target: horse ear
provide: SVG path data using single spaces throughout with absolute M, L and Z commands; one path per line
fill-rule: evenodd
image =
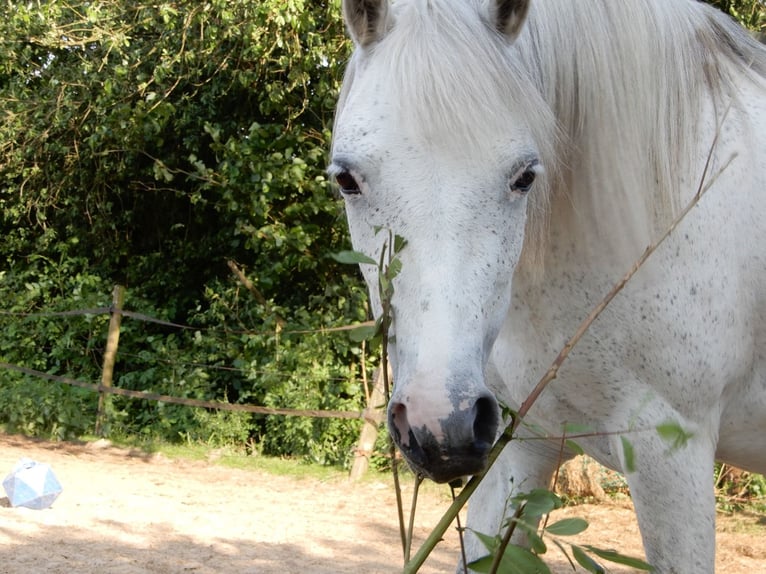
M 347 26 L 349 33 L 356 44 L 362 47 L 366 47 L 382 38 L 388 28 L 388 6 L 389 0 L 343 0 L 342 5 L 343 16 Z
M 498 31 L 507 36 L 510 40 L 514 40 L 518 35 L 522 28 L 526 18 L 531 0 L 494 0 L 494 6 L 493 21 Z

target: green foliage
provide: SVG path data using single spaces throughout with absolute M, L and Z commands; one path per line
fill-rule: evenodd
M 362 325 L 351 331 L 350 336 L 353 341 L 359 342 L 369 340 L 373 348 L 380 347 L 382 355 L 387 362 L 387 345 L 389 328 L 392 320 L 391 311 L 391 304 L 394 292 L 394 280 L 402 270 L 402 264 L 399 254 L 407 245 L 406 239 L 394 233 L 390 230 L 386 230 L 388 237 L 382 248 L 378 261 L 363 253 L 347 250 L 332 254 L 333 259 L 340 263 L 358 265 L 374 265 L 378 270 L 378 293 L 382 308 L 381 312 L 373 325 Z M 375 234 L 385 231 L 379 227 L 375 227 Z
M 723 511 L 733 511 L 745 509 L 755 510 L 757 512 L 766 512 L 766 477 L 759 474 L 744 471 L 723 463 L 717 463 L 714 474 L 716 491 L 717 507 Z
M 623 451 L 624 465 L 626 473 L 630 473 L 635 472 L 636 468 L 634 450 L 632 444 L 629 439 L 624 436 L 620 436 Z
M 514 574 L 550 574 L 550 570 L 540 557 L 546 553 L 548 549 L 544 538 L 551 540 L 566 556 L 574 571 L 576 562 L 590 573 L 601 574 L 606 570 L 593 556 L 611 562 L 629 566 L 637 570 L 652 571 L 652 567 L 642 560 L 624 555 L 614 550 L 607 550 L 589 545 L 579 545 L 562 540 L 562 537 L 576 536 L 587 530 L 588 522 L 580 518 L 566 518 L 547 524 L 538 531 L 537 525 L 543 516 L 547 515 L 563 506 L 562 500 L 552 492 L 544 489 L 538 489 L 513 497 L 512 501 L 517 509 L 516 514 L 505 522 L 508 529 L 505 538 L 474 532 L 488 551 L 488 555 L 469 564 L 469 568 L 473 571 L 483 573 Z M 517 528 L 522 529 L 529 542 L 529 549 L 508 543 L 508 535 Z M 496 557 L 502 552 L 500 559 Z
M 327 254 L 341 251 L 347 243 L 341 208 L 324 175 L 325 157 L 341 71 L 349 53 L 337 1 L 312 3 L 305 0 L 190 0 L 73 2 L 5 0 L 0 21 L 0 234 L 0 352 L 4 361 L 90 382 L 99 381 L 107 316 L 19 316 L 106 306 L 114 282 L 128 286 L 128 309 L 195 327 L 186 331 L 125 319 L 116 373 L 117 385 L 186 397 L 260 403 L 294 408 L 361 409 L 362 398 L 357 378 L 360 350 L 343 335 L 289 335 L 290 330 L 314 330 L 366 320 L 364 291 L 357 277 L 350 277 Z M 247 441 L 266 452 L 335 463 L 346 459 L 357 423 L 201 413 L 182 407 L 115 397 L 108 427 L 113 431 L 177 440 Z M 0 422 L 20 431 L 65 437 L 88 431 L 94 418 L 95 398 L 91 393 L 0 371 Z M 718 4 L 754 28 L 763 27 L 763 10 L 753 0 Z M 258 297 L 245 290 L 231 277 L 226 261 L 236 261 L 254 283 Z M 395 262 L 380 284 L 385 292 L 397 270 Z M 371 336 L 371 329 L 356 334 L 359 340 Z
M 343 62 L 349 56 L 337 2 L 310 3 L 303 0 L 170 0 L 158 2 L 7 2 L 0 23 L 0 228 L 0 310 L 10 313 L 62 311 L 107 306 L 114 282 L 127 285 L 126 308 L 170 322 L 192 325 L 195 329 L 178 329 L 124 319 L 114 382 L 120 386 L 178 396 L 294 408 L 361 410 L 363 398 L 358 380 L 360 351 L 344 334 L 294 334 L 366 320 L 365 293 L 358 280 L 325 254 L 342 250 L 347 241 L 340 203 L 324 175 L 331 123 Z M 109 425 L 112 432 L 175 440 L 250 443 L 265 453 L 302 456 L 328 464 L 346 461 L 359 424 L 352 422 L 198 412 L 186 407 L 115 397 Z M 108 316 L 24 316 L 0 315 L 0 350 L 4 361 L 95 383 L 99 380 Z M 27 432 L 68 436 L 83 433 L 94 423 L 95 399 L 92 394 L 0 371 L 0 422 Z M 226 261 L 235 261 L 256 287 L 246 291 L 231 274 Z M 40 416 L 23 397 L 37 397 L 51 412 Z
M 88 410 L 93 411 L 93 394 L 66 386 L 58 386 L 45 393 L 40 393 L 38 385 L 21 377 L 8 376 L 0 387 L 0 407 L 7 429 L 12 432 L 35 435 L 44 435 L 61 439 L 70 439 L 82 436 L 92 425 L 92 418 L 85 415 Z
M 766 6 L 762 0 L 706 0 L 711 4 L 729 14 L 736 19 L 744 26 L 755 32 L 766 34 Z
M 669 421 L 657 426 L 656 429 L 659 435 L 665 442 L 669 444 L 671 450 L 677 450 L 685 447 L 689 440 L 693 437 L 693 433 L 685 430 L 677 422 Z

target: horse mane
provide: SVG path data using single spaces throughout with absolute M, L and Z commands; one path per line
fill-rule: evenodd
M 525 120 L 547 174 L 530 199 L 524 260 L 539 262 L 544 252 L 552 205 L 559 199 L 577 219 L 581 237 L 571 238 L 588 248 L 606 242 L 621 262 L 633 260 L 678 211 L 681 195 L 699 182 L 689 179 L 702 174 L 699 148 L 713 143 L 699 141 L 701 112 L 711 101 L 718 120 L 729 105 L 737 106 L 737 84 L 742 77 L 766 78 L 766 50 L 725 15 L 698 2 L 662 0 L 532 0 L 528 20 L 514 45 L 499 41 L 494 27 L 484 20 L 486 0 L 398 0 L 392 4 L 393 25 L 385 38 L 368 48 L 358 48 L 349 64 L 335 121 L 341 114 L 358 66 L 363 66 L 366 55 L 374 55 L 378 65 L 409 107 L 402 110 L 407 122 L 440 143 L 479 149 L 485 144 L 481 127 L 508 119 L 501 111 L 510 109 Z
M 738 106 L 736 85 L 743 77 L 766 78 L 766 50 L 728 16 L 700 2 L 661 0 L 632 1 L 594 0 L 534 0 L 526 28 L 514 47 L 525 68 L 538 78 L 545 99 L 566 134 L 566 144 L 559 155 L 563 168 L 558 190 L 579 222 L 580 236 L 571 238 L 592 251 L 595 245 L 609 244 L 607 251 L 595 249 L 599 258 L 612 254 L 621 266 L 633 261 L 680 210 L 680 197 L 695 192 L 704 168 L 704 157 L 713 141 L 700 141 L 703 107 L 711 102 L 715 117 L 707 118 L 717 126 L 729 105 Z

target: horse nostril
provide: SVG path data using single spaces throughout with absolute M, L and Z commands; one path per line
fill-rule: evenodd
M 474 441 L 473 447 L 482 454 L 486 454 L 491 448 L 494 442 L 498 424 L 498 419 L 497 404 L 494 398 L 488 397 L 482 397 L 476 400 L 474 407 L 474 421 L 473 425 Z
M 405 405 L 401 403 L 392 403 L 389 413 L 389 427 L 393 434 L 395 443 L 405 448 L 409 446 L 408 441 L 411 434 L 407 416 L 407 410 Z
M 389 410 L 389 430 L 393 437 L 394 441 L 411 462 L 421 467 L 427 464 L 428 458 L 423 448 L 419 443 L 408 421 L 407 410 L 406 406 L 401 403 L 392 403 Z
M 499 422 L 499 411 L 497 401 L 488 391 L 474 396 L 472 407 L 460 409 L 456 407 L 439 417 L 432 405 L 426 400 L 419 402 L 405 402 L 390 401 L 388 411 L 388 425 L 390 434 L 406 460 L 414 470 L 439 482 L 445 482 L 459 476 L 475 474 L 483 469 L 494 442 Z

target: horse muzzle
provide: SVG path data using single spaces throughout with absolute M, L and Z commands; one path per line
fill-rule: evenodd
M 483 471 L 486 466 L 488 455 L 495 440 L 499 422 L 499 411 L 496 399 L 487 392 L 474 400 L 470 407 L 463 409 L 457 408 L 443 418 L 418 416 L 420 410 L 417 402 L 403 402 L 392 400 L 388 409 L 388 426 L 394 441 L 413 470 L 439 483 L 447 482 Z

